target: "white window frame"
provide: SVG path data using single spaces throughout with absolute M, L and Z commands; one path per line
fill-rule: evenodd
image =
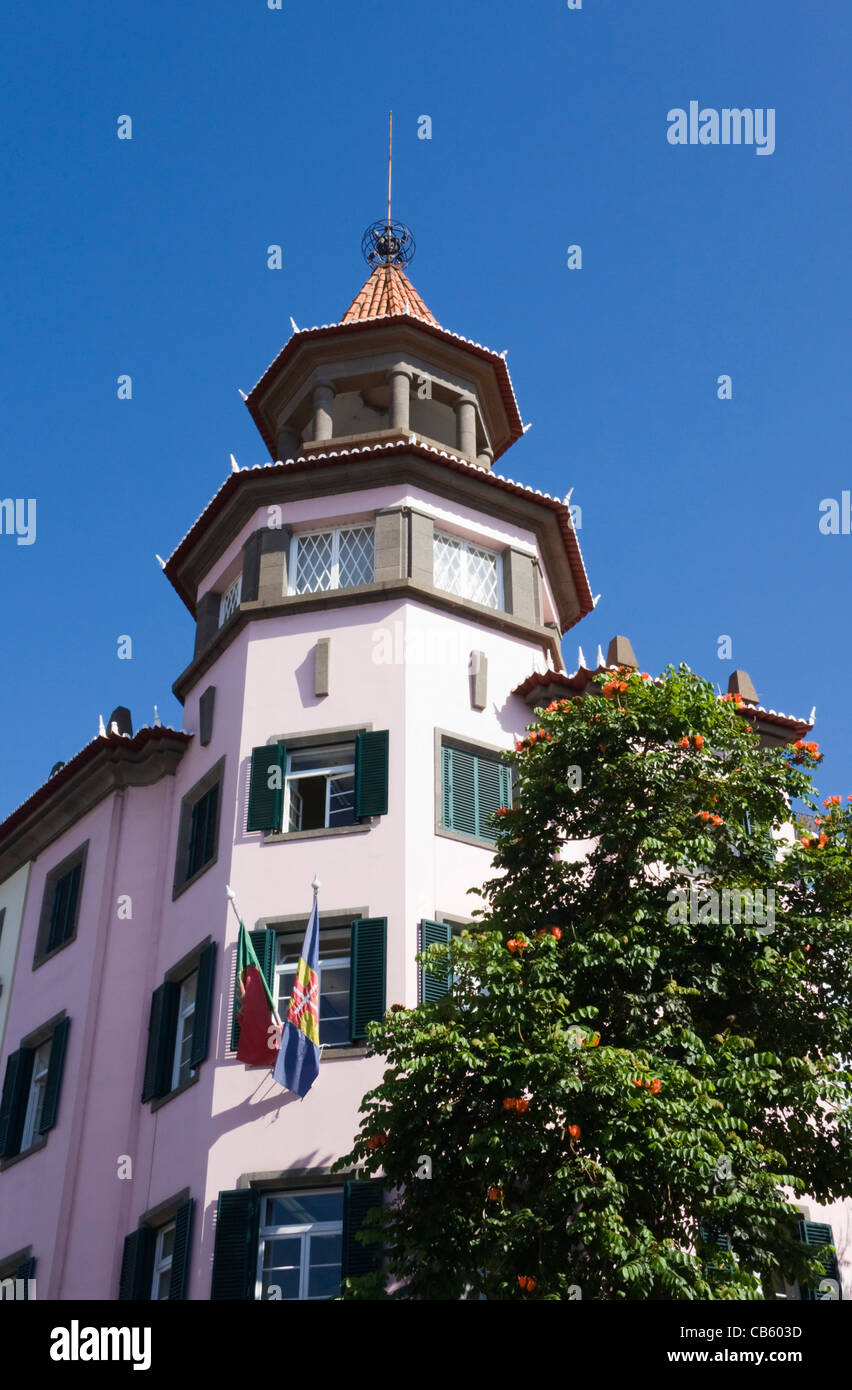
M 320 527 L 307 531 L 294 532 L 291 538 L 288 566 L 288 576 L 292 576 L 288 584 L 288 594 L 292 596 L 308 597 L 315 593 L 324 593 L 357 586 L 340 585 L 339 562 L 340 534 L 345 531 L 370 531 L 373 543 L 373 577 L 365 582 L 373 582 L 375 574 L 375 524 L 368 522 L 354 522 L 341 525 Z M 328 588 L 301 592 L 297 587 L 299 578 L 298 569 L 299 543 L 312 537 L 330 535 L 332 540 L 331 581 Z
M 320 1033 L 322 1028 L 323 969 L 348 967 L 350 974 L 350 991 L 351 986 L 352 956 L 350 943 L 350 952 L 346 955 L 318 959 L 318 1014 Z M 298 961 L 288 963 L 277 961 L 274 970 L 275 979 L 274 996 L 279 1013 L 283 1020 L 286 1016 L 281 1007 L 284 1002 L 281 998 L 280 979 L 286 973 L 291 973 L 295 980 L 298 967 Z M 325 1043 L 320 1046 L 327 1047 L 347 1046 L 351 1045 L 351 1031 L 352 1019 L 350 1014 L 348 1019 L 350 1034 L 350 1038 L 338 1043 Z
M 163 1245 L 167 1232 L 176 1232 L 176 1222 L 173 1220 L 158 1228 L 156 1236 L 153 1264 L 153 1270 L 151 1294 L 151 1301 L 159 1301 L 159 1288 L 161 1276 L 167 1272 L 171 1272 L 173 1262 L 174 1244 L 171 1254 L 164 1256 L 162 1252 Z
M 43 1113 L 44 1095 L 52 1045 L 52 1037 L 39 1044 L 35 1050 L 20 1148 L 18 1152 L 23 1153 L 31 1148 L 37 1136 L 37 1126 Z M 46 1058 L 41 1064 L 39 1058 L 46 1048 Z
M 334 829 L 329 825 L 331 790 L 330 783 L 332 775 L 351 775 L 353 779 L 353 807 L 354 796 L 355 754 L 353 741 L 352 763 L 342 764 L 329 764 L 328 766 L 294 773 L 289 770 L 291 766 L 291 757 L 312 752 L 311 746 L 297 747 L 287 751 L 285 775 L 285 789 L 282 826 L 283 833 L 300 833 L 298 828 L 291 828 L 291 810 L 292 804 L 291 783 L 307 778 L 326 776 L 324 826 L 318 829 Z M 315 747 L 319 750 L 325 746 L 319 742 Z
M 496 563 L 496 605 L 480 604 L 494 611 L 505 611 L 503 579 L 503 558 L 501 552 L 479 542 L 457 534 L 435 528 L 433 534 L 433 583 L 440 592 L 449 593 L 470 602 L 482 603 L 468 592 L 457 595 L 451 590 L 444 588 L 438 584 L 434 561 L 435 542 L 439 540 L 447 540 L 459 545 L 465 557 L 465 585 L 468 589 L 468 564 L 471 547 L 493 558 Z
M 181 1067 L 181 1053 L 185 1037 L 184 1027 L 187 1021 L 192 1020 L 188 1036 L 191 1040 L 193 1029 L 197 998 L 198 972 L 197 968 L 188 974 L 180 984 L 171 1084 L 172 1092 L 178 1087 Z M 185 991 L 188 980 L 195 978 L 195 993 L 190 1004 L 185 1001 Z M 187 1080 L 191 1079 L 195 1069 L 190 1067 L 189 1074 Z
M 227 619 L 233 615 L 241 601 L 242 571 L 221 595 L 218 627 L 223 626 Z
M 284 1301 L 329 1301 L 325 1299 L 308 1299 L 307 1292 L 309 1284 L 310 1264 L 310 1238 L 315 1235 L 343 1235 L 343 1218 L 335 1222 L 317 1222 L 309 1224 L 276 1226 L 261 1226 L 259 1233 L 255 1298 L 261 1301 L 263 1297 L 263 1260 L 266 1239 L 295 1238 L 300 1239 L 299 1288 L 298 1299 Z M 262 1199 L 279 1197 L 325 1195 L 338 1192 L 343 1198 L 343 1190 L 336 1188 L 318 1188 L 262 1193 Z

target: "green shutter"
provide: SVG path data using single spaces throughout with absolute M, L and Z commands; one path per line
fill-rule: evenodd
M 247 831 L 277 831 L 281 829 L 283 801 L 283 788 L 286 751 L 281 743 L 256 747 L 252 752 L 247 823 Z M 270 787 L 269 782 L 274 771 L 278 774 L 271 779 L 281 785 Z
M 52 1036 L 41 1119 L 39 1126 L 39 1133 L 44 1134 L 52 1128 L 56 1122 L 68 1034 L 70 1027 L 70 1019 L 65 1018 L 56 1025 Z
M 0 1157 L 12 1156 L 19 1152 L 26 1109 L 27 1096 L 34 1055 L 33 1049 L 22 1048 L 8 1056 L 0 1105 Z
M 169 1296 L 169 1301 L 185 1300 L 188 1281 L 193 1212 L 194 1202 L 190 1199 L 178 1208 L 175 1218 L 175 1227 Z
M 385 1013 L 385 963 L 387 922 L 385 918 L 378 919 L 359 919 L 353 922 L 350 986 L 350 1015 L 353 1040 L 365 1037 L 367 1023 L 382 1019 Z
M 207 1057 L 215 971 L 216 943 L 210 943 L 202 951 L 199 959 L 190 1061 L 192 1068 L 198 1065 Z
M 362 820 L 387 814 L 388 806 L 388 763 L 389 735 L 388 731 L 361 732 L 356 735 L 355 752 L 355 820 Z
M 799 1223 L 798 1232 L 799 1238 L 806 1246 L 825 1251 L 821 1258 L 825 1272 L 824 1277 L 839 1282 L 839 1270 L 835 1251 L 831 1247 L 835 1244 L 831 1225 L 826 1224 L 803 1221 Z M 818 1288 L 810 1288 L 801 1288 L 801 1300 L 806 1301 L 823 1301 Z
M 428 1003 L 433 1002 L 450 992 L 452 985 L 452 971 L 437 973 L 426 970 L 422 964 L 419 969 L 420 979 L 420 1002 Z M 449 924 L 423 920 L 420 924 L 420 952 L 424 951 L 434 944 L 449 945 L 452 939 L 452 929 Z
M 19 1265 L 15 1271 L 13 1277 L 17 1280 L 25 1281 L 21 1293 L 22 1301 L 29 1301 L 29 1289 L 27 1281 L 34 1279 L 35 1275 L 36 1257 L 30 1257 Z M 18 1291 L 16 1287 L 16 1296 Z
M 78 863 L 56 883 L 55 888 L 46 949 L 48 952 L 60 945 L 69 938 L 73 929 L 82 866 Z
M 277 961 L 277 934 L 273 928 L 254 930 L 248 933 L 260 966 L 272 994 L 275 995 L 275 968 Z M 236 1016 L 238 999 L 237 994 L 236 963 L 238 953 L 235 953 L 235 965 L 232 1024 L 230 1046 L 232 1052 L 237 1050 L 240 1031 Z
M 384 1197 L 384 1183 L 382 1178 L 364 1181 L 351 1180 L 345 1184 L 342 1247 L 342 1278 L 355 1277 L 373 1272 L 380 1267 L 382 1259 L 382 1248 L 380 1243 L 361 1244 L 357 1237 L 363 1226 L 367 1212 L 382 1206 Z
M 125 1239 L 123 1248 L 118 1297 L 119 1301 L 150 1301 L 153 1272 L 153 1262 L 156 1237 L 155 1231 L 149 1227 L 140 1227 Z
M 255 1296 L 260 1206 L 260 1195 L 253 1189 L 220 1191 L 218 1201 L 213 1263 L 211 1300 L 252 1300 Z
M 443 827 L 477 838 L 496 841 L 498 829 L 492 819 L 498 808 L 511 806 L 511 769 L 494 757 L 479 755 L 454 747 L 442 746 Z
M 445 748 L 444 752 L 448 766 L 449 782 L 449 795 L 444 814 L 445 826 L 459 833 L 477 836 L 476 757 L 463 749 Z
M 167 1094 L 170 1087 L 170 1071 L 174 1058 L 174 1052 L 179 986 L 171 981 L 167 981 L 153 992 L 151 1006 L 145 1072 L 142 1096 L 142 1102 Z

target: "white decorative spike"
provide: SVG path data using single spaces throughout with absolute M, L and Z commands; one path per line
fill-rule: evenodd
M 499 355 L 505 362 L 508 355 L 508 349 L 507 349 L 500 352 Z
M 526 434 L 532 427 L 532 423 L 530 422 L 523 425 L 523 433 Z
M 297 333 L 301 331 L 300 330 L 294 319 L 291 314 L 290 318 L 290 322 L 293 333 Z
M 815 722 L 816 710 L 816 706 L 814 706 L 810 714 L 809 718 L 809 722 L 812 726 Z
M 409 301 L 407 297 L 404 302 L 403 314 L 408 315 L 410 311 L 409 306 Z
M 598 603 L 602 596 L 600 593 L 598 595 L 593 597 L 593 607 L 597 607 Z
M 568 507 L 572 495 L 574 490 L 573 485 L 572 487 L 565 496 L 564 501 L 564 505 Z
M 158 708 L 155 703 L 154 708 L 154 727 L 162 727 L 162 722 L 159 715 Z
M 597 652 L 597 664 L 598 668 L 604 668 L 606 664 L 601 645 L 598 643 Z
M 581 646 L 578 646 L 578 669 L 587 669 L 586 660 Z
M 120 732 L 117 721 L 112 721 L 110 725 L 109 730 L 110 734 L 118 735 Z
M 240 388 L 237 388 L 239 393 L 245 402 L 248 398 L 247 394 Z
M 240 471 L 240 467 L 232 452 L 230 455 L 231 471 L 234 473 Z
M 165 569 L 165 562 L 159 554 L 156 554 L 155 557 L 159 564 L 161 569 Z
M 103 719 L 101 715 L 99 715 L 98 737 L 106 737 L 106 730 Z

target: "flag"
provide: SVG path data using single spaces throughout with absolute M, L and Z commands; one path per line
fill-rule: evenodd
M 241 918 L 237 959 L 237 995 L 235 1017 L 240 1030 L 236 1058 L 249 1065 L 271 1065 L 277 1038 L 271 1020 L 276 1007 L 257 957 L 248 932 Z
M 320 1055 L 319 1036 L 319 926 L 318 905 L 315 897 L 302 948 L 274 1071 L 274 1076 L 280 1085 L 304 1098 L 318 1076 Z

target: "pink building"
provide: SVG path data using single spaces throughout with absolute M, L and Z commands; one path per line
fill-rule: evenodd
M 552 689 L 583 691 L 591 672 L 564 673 L 559 638 L 593 607 L 569 507 L 499 475 L 492 467 L 523 430 L 504 358 L 439 326 L 400 267 L 405 253 L 390 235 L 378 238 L 376 269 L 339 324 L 295 332 L 247 398 L 274 463 L 232 473 L 171 555 L 165 573 L 197 622 L 195 652 L 173 686 L 184 707 L 183 729 L 132 726 L 127 710 L 115 710 L 106 733 L 89 743 L 0 825 L 0 944 L 14 988 L 3 991 L 0 1135 L 0 1279 L 35 1278 L 40 1299 L 322 1298 L 336 1295 L 342 1273 L 362 1270 L 369 1255 L 353 1238 L 376 1189 L 329 1173 L 353 1140 L 361 1096 L 380 1078 L 381 1062 L 365 1059 L 365 1026 L 395 1001 L 410 1006 L 442 982 L 419 978 L 416 952 L 471 918 L 470 888 L 488 877 L 493 841 L 490 813 L 511 799 L 510 775 L 499 759 Z M 237 924 L 225 896 L 230 883 L 272 989 L 286 1001 L 318 875 L 320 882 L 322 1059 L 318 1081 L 303 1102 L 235 1058 L 234 988 Z M 766 738 L 792 741 L 808 726 L 758 710 Z M 267 786 L 270 760 L 281 770 L 281 789 Z

